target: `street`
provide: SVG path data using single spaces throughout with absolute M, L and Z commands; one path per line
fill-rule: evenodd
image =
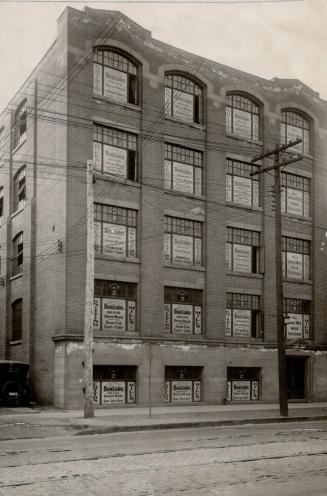
M 0 443 L 0 496 L 53 496 L 57 495 L 82 496 L 86 495 L 131 496 L 163 495 L 176 496 L 206 496 L 210 495 L 229 496 L 295 495 L 300 496 L 327 495 L 327 421 L 299 423 L 200 428 L 109 434 L 90 436 L 72 436 L 4 441 Z

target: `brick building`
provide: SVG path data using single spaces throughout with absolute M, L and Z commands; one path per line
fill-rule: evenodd
M 290 399 L 327 401 L 327 269 L 326 256 L 327 204 L 326 143 L 327 131 L 326 104 L 317 93 L 297 80 L 279 79 L 267 80 L 209 61 L 153 39 L 150 33 L 119 12 L 88 9 L 81 11 L 68 7 L 59 19 L 57 39 L 0 117 L 0 215 L 1 219 L 0 358 L 29 361 L 35 400 L 72 408 L 81 406 L 86 257 L 86 218 L 93 213 L 86 206 L 86 162 L 93 157 L 94 185 L 95 257 L 94 314 L 94 365 L 95 401 L 100 404 L 126 403 L 153 404 L 192 402 L 219 403 L 230 401 L 278 401 L 273 183 L 272 175 L 250 176 L 257 168 L 250 160 L 274 145 L 301 137 L 302 142 L 295 151 L 303 154 L 303 159 L 282 171 L 282 230 L 284 310 L 288 317 L 285 334 Z

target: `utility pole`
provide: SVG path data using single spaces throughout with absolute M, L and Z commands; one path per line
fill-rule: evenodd
M 282 250 L 281 219 L 281 191 L 280 168 L 287 165 L 298 161 L 302 159 L 302 155 L 298 155 L 288 160 L 280 160 L 280 153 L 291 147 L 301 143 L 301 138 L 284 145 L 278 146 L 273 150 L 266 152 L 251 160 L 251 163 L 273 155 L 274 157 L 274 165 L 260 169 L 256 172 L 251 173 L 251 175 L 257 175 L 272 170 L 274 171 L 275 215 L 275 242 L 276 264 L 276 293 L 277 315 L 277 333 L 278 355 L 279 396 L 280 415 L 287 417 L 288 415 L 287 375 L 286 359 L 284 342 L 285 340 L 285 332 L 283 308 L 283 292 L 282 269 Z
M 94 286 L 94 231 L 93 208 L 93 180 L 92 161 L 88 160 L 87 163 L 87 249 L 86 276 L 85 303 L 84 336 L 84 360 L 83 364 L 84 368 L 84 418 L 94 417 L 93 392 L 93 308 Z

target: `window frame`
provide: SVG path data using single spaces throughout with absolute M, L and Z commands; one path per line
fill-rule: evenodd
M 137 284 L 128 282 L 96 279 L 94 281 L 94 295 L 93 326 L 94 330 L 111 333 L 119 331 L 124 333 L 129 332 L 136 332 L 137 324 Z M 125 313 L 123 317 L 124 329 L 113 328 L 104 326 L 104 312 L 103 308 L 104 300 L 112 301 L 117 300 L 125 302 Z
M 182 335 L 195 336 L 204 334 L 203 297 L 203 291 L 198 289 L 174 287 L 172 286 L 164 286 L 164 312 L 165 316 L 164 321 L 164 333 L 174 336 Z M 192 327 L 191 331 L 179 330 L 178 331 L 174 330 L 173 312 L 175 306 L 185 306 L 192 307 L 191 316 L 192 321 L 190 324 Z M 185 319 L 182 324 L 184 325 Z M 178 319 L 176 325 L 178 325 Z
M 310 213 L 311 179 L 308 177 L 286 172 L 281 172 L 281 184 L 282 188 L 281 197 L 281 209 L 283 214 L 288 215 L 298 215 L 306 218 L 310 217 Z M 289 211 L 288 203 L 288 199 L 291 190 L 301 194 L 302 198 L 301 199 L 301 214 L 294 212 Z
M 11 340 L 14 341 L 20 341 L 22 340 L 23 328 L 23 300 L 22 298 L 18 298 L 11 304 L 12 310 L 12 333 Z
M 235 337 L 244 339 L 255 338 L 263 338 L 262 325 L 261 295 L 259 295 L 240 293 L 234 293 L 226 292 L 226 312 L 225 335 L 226 337 L 235 338 Z M 234 324 L 234 310 L 241 310 L 250 311 L 250 324 L 249 335 L 245 335 L 241 333 L 235 335 Z
M 284 326 L 285 332 L 285 339 L 305 339 L 310 340 L 312 339 L 311 318 L 311 300 L 304 300 L 296 298 L 284 298 L 283 301 Z M 289 320 L 289 315 L 301 315 L 301 336 L 292 337 L 288 337 L 288 325 L 293 324 Z M 296 322 L 297 325 L 300 322 Z
M 282 267 L 283 277 L 285 278 L 297 280 L 310 280 L 311 264 L 311 245 L 310 240 L 303 239 L 299 238 L 295 238 L 287 236 L 282 236 Z M 287 255 L 290 254 L 296 254 L 301 256 L 301 268 L 302 276 L 300 277 L 288 276 L 288 266 L 292 263 L 287 259 L 292 258 Z
M 13 211 L 15 212 L 21 209 L 25 206 L 26 200 L 26 165 L 22 165 L 15 174 L 13 180 Z
M 172 118 L 184 123 L 199 125 L 204 125 L 204 94 L 205 90 L 204 86 L 190 75 L 176 71 L 165 72 L 165 117 Z M 175 110 L 176 103 L 180 94 L 193 95 L 192 114 L 192 118 L 180 116 Z M 191 105 L 189 101 L 187 105 Z
M 164 180 L 165 190 L 174 191 L 181 193 L 199 195 L 203 195 L 203 152 L 201 151 L 165 142 L 165 166 Z M 192 169 L 192 191 L 187 191 L 187 189 L 177 188 L 174 184 L 176 180 L 176 174 L 174 166 L 176 164 L 186 166 Z M 181 181 L 183 181 L 183 174 L 185 183 L 185 172 L 182 171 L 182 177 Z
M 280 139 L 282 145 L 290 142 L 295 140 L 297 134 L 302 140 L 302 142 L 292 147 L 288 148 L 288 152 L 296 153 L 300 153 L 306 155 L 310 154 L 311 148 L 311 121 L 308 116 L 305 115 L 300 111 L 296 109 L 281 109 L 280 135 Z M 290 129 L 289 126 L 292 126 L 295 136 L 288 140 L 288 134 Z M 295 128 L 297 131 L 296 133 Z
M 95 254 L 109 255 L 118 259 L 131 258 L 137 258 L 137 220 L 138 214 L 137 210 L 98 203 L 94 203 L 95 247 Z M 104 252 L 104 224 L 108 224 L 110 226 L 120 226 L 126 228 L 125 239 L 125 254 L 112 253 L 112 249 L 109 248 L 109 253 Z M 100 248 L 98 249 L 97 239 L 100 241 Z M 107 247 L 111 247 L 109 243 Z
M 14 276 L 19 275 L 23 273 L 24 248 L 23 237 L 23 231 L 21 231 L 13 238 L 12 243 L 13 248 L 12 269 L 12 275 Z
M 98 94 L 113 101 L 118 104 L 128 104 L 138 106 L 140 105 L 140 64 L 136 59 L 123 51 L 113 47 L 95 47 L 93 51 L 93 93 Z M 111 95 L 105 94 L 105 68 L 125 74 L 126 74 L 126 100 L 127 101 L 115 98 Z M 99 93 L 96 91 L 97 83 L 99 83 L 100 89 Z M 101 68 L 101 69 L 95 67 L 97 66 Z M 102 80 L 100 82 L 97 78 Z
M 256 99 L 249 95 L 244 94 L 240 92 L 229 92 L 226 96 L 226 131 L 228 135 L 241 138 L 245 140 L 249 139 L 255 141 L 260 141 L 261 135 L 261 105 Z M 249 134 L 235 131 L 235 112 L 247 112 L 250 116 L 251 126 Z
M 226 247 L 226 266 L 227 270 L 240 272 L 244 272 L 244 274 L 256 274 L 260 272 L 260 259 L 261 237 L 261 233 L 258 231 L 242 229 L 229 226 L 227 226 Z M 251 246 L 251 271 L 235 269 L 234 264 L 235 255 L 234 254 L 234 246 Z
M 136 402 L 137 366 L 129 365 L 93 365 L 93 399 L 94 403 L 99 405 L 106 404 L 135 404 Z M 115 389 L 119 389 L 118 393 L 112 390 L 112 401 L 104 401 L 104 388 L 106 385 Z M 120 398 L 124 397 L 124 401 L 119 401 L 119 396 Z M 123 395 L 122 392 L 121 385 L 123 385 Z
M 174 383 L 182 383 L 184 382 L 191 383 L 191 403 L 197 403 L 203 401 L 203 366 L 167 366 L 166 364 L 164 374 L 164 403 L 182 403 L 189 402 L 183 398 L 183 391 L 181 394 L 181 399 L 173 401 L 172 392 Z
M 165 215 L 164 224 L 164 262 L 179 265 L 186 266 L 203 267 L 204 247 L 204 238 L 203 234 L 204 230 L 204 222 Z M 191 263 L 188 262 L 184 263 L 176 260 L 176 248 L 174 242 L 176 240 L 176 236 L 180 236 L 187 237 L 192 239 L 192 259 Z
M 138 180 L 138 137 L 136 134 L 119 129 L 94 123 L 93 124 L 93 157 L 94 171 L 102 174 L 137 182 Z M 117 162 L 112 165 L 118 169 L 120 167 L 126 167 L 126 174 L 120 174 L 110 171 L 110 165 L 106 171 L 105 167 L 105 147 L 109 147 L 116 150 L 118 154 L 113 160 Z M 126 153 L 125 164 L 122 164 L 122 157 L 118 150 Z
M 251 173 L 257 172 L 259 167 L 257 165 L 234 159 L 227 157 L 226 170 L 226 203 L 236 204 L 246 208 L 257 208 L 261 206 L 260 189 L 260 180 L 259 175 L 251 176 Z M 251 182 L 251 196 L 250 203 L 240 202 L 235 199 L 235 178 L 250 180 Z
M 231 367 L 227 367 L 227 382 L 226 401 L 258 401 L 261 396 L 261 367 Z M 244 383 L 245 382 L 249 383 L 249 398 L 233 398 L 233 382 L 240 383 Z M 242 390 L 242 386 L 241 384 L 239 386 Z M 246 377 L 241 377 L 244 375 Z
M 14 136 L 13 143 L 13 148 L 15 149 L 24 142 L 26 138 L 27 128 L 27 99 L 24 99 L 18 106 L 14 116 L 14 125 L 13 132 Z

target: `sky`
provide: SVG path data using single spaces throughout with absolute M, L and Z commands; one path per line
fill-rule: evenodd
M 320 93 L 320 97 L 327 100 L 327 0 L 253 0 L 197 2 L 169 2 L 155 1 L 151 2 L 132 0 L 128 2 L 87 2 L 13 1 L 0 1 L 0 17 L 1 21 L 0 40 L 1 85 L 0 98 L 0 111 L 7 105 L 10 99 L 33 69 L 55 39 L 57 19 L 68 4 L 83 11 L 84 5 L 99 9 L 119 10 L 151 32 L 154 38 L 204 57 L 268 79 L 274 77 L 298 79 Z

